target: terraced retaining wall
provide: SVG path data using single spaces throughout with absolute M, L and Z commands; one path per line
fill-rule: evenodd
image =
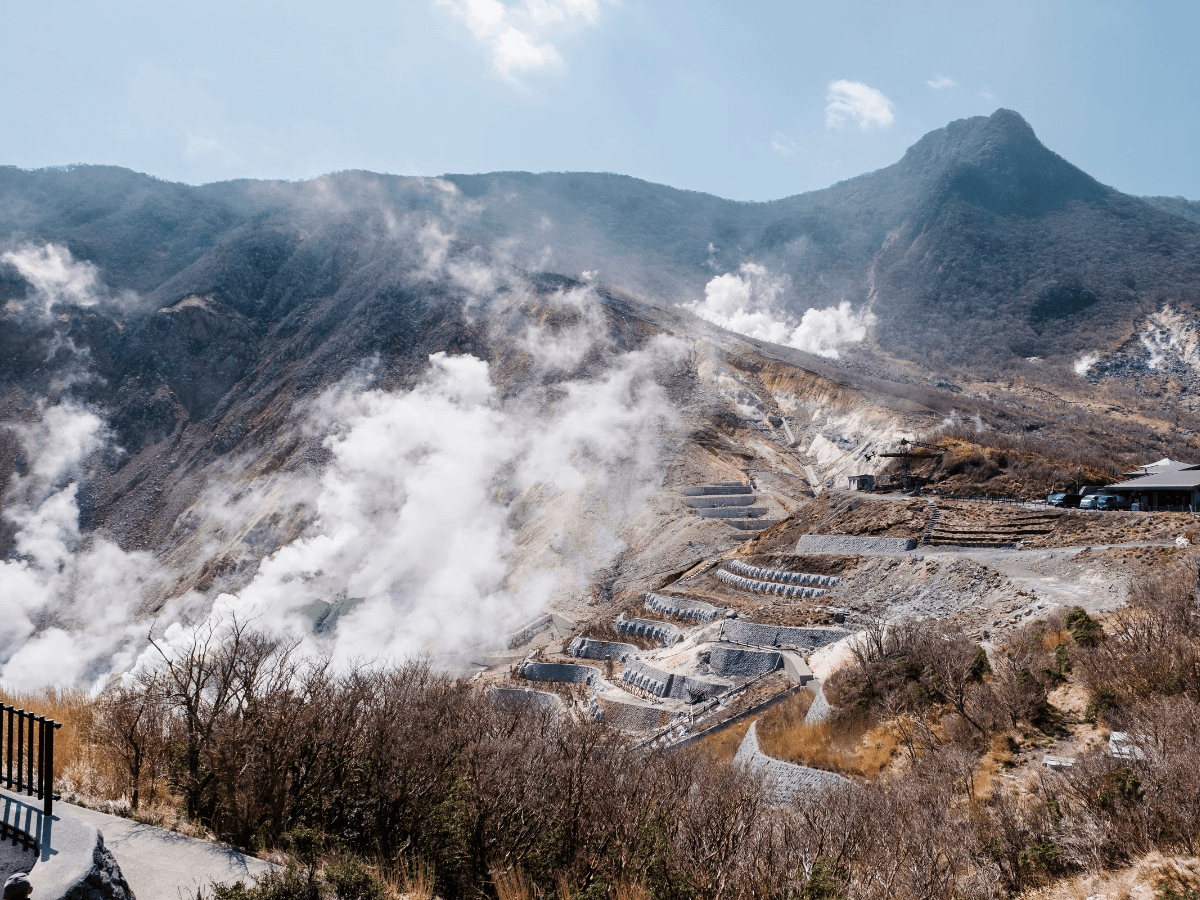
M 528 705 L 540 709 L 549 709 L 557 711 L 564 709 L 562 699 L 557 695 L 549 692 L 529 689 L 507 688 L 494 688 L 491 692 L 493 699 L 507 708 L 522 708 Z
M 569 655 L 580 658 L 603 660 L 610 657 L 613 661 L 624 662 L 630 656 L 636 654 L 638 648 L 633 645 L 619 642 L 598 641 L 577 636 L 568 647 Z
M 710 651 L 709 664 L 713 672 L 719 675 L 729 677 L 753 677 L 775 671 L 782 663 L 782 655 L 776 651 L 761 651 L 732 646 L 714 645 Z
M 687 619 L 695 619 L 699 621 L 710 621 L 725 614 L 725 610 L 708 603 L 652 593 L 647 593 L 645 603 L 646 608 L 661 613 Z
M 609 725 L 624 731 L 645 732 L 654 731 L 667 725 L 671 719 L 671 714 L 668 710 L 601 699 L 599 703 L 603 721 Z
M 760 624 L 732 618 L 724 623 L 721 634 L 726 639 L 759 647 L 796 647 L 809 650 L 814 650 L 846 637 L 850 632 L 842 629 L 789 627 Z
M 822 588 L 806 587 L 802 585 L 763 581 L 747 578 L 722 569 L 717 569 L 714 574 L 721 581 L 739 589 L 755 593 L 764 593 L 776 596 L 795 597 L 816 597 L 825 594 L 826 590 Z
M 849 780 L 835 773 L 777 760 L 762 753 L 758 744 L 755 721 L 750 726 L 735 757 L 735 762 L 745 763 L 754 770 L 765 771 L 771 800 L 776 803 L 789 803 L 799 795 L 819 793 L 823 791 L 850 785 Z
M 693 509 L 694 513 L 702 517 L 725 518 L 755 518 L 763 516 L 767 511 L 765 507 L 753 506 L 723 506 L 719 507 Z
M 684 496 L 698 496 L 744 494 L 752 494 L 752 490 L 749 485 L 739 482 L 726 482 L 709 485 L 680 488 L 679 493 Z
M 662 642 L 664 646 L 669 646 L 679 640 L 681 636 L 680 629 L 669 623 L 658 620 L 652 620 L 637 618 L 626 619 L 622 613 L 616 620 L 614 624 L 620 634 L 634 634 L 640 636 L 649 636 Z
M 695 509 L 725 507 L 745 507 L 753 505 L 755 498 L 752 493 L 730 495 L 710 495 L 691 497 L 685 497 L 684 502 L 686 506 Z
M 828 553 L 847 554 L 904 552 L 915 548 L 918 542 L 918 538 L 892 538 L 839 535 L 806 535 L 799 538 L 795 553 Z
M 729 569 L 738 574 L 752 579 L 819 587 L 830 587 L 835 586 L 841 581 L 838 576 L 820 575 L 757 567 L 738 559 L 734 559 L 727 563 Z
M 632 659 L 627 663 L 622 675 L 622 680 L 658 697 L 668 696 L 673 678 L 672 673 L 658 669 L 640 660 Z
M 522 677 L 535 681 L 596 684 L 600 679 L 600 670 L 591 666 L 564 664 L 528 662 L 522 665 L 519 670 Z
M 668 693 L 668 697 L 689 703 L 697 703 L 717 696 L 731 689 L 733 685 L 729 683 L 709 681 L 689 676 L 673 675 Z

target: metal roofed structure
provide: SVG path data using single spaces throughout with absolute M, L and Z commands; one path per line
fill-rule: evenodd
M 1165 459 L 1159 463 L 1139 467 L 1147 473 L 1106 487 L 1102 490 L 1128 497 L 1143 510 L 1177 510 L 1194 511 L 1200 508 L 1200 465 L 1191 464 Z
M 1150 475 L 1161 474 L 1167 472 L 1175 472 L 1194 468 L 1198 465 L 1165 458 L 1159 461 L 1141 466 L 1132 471 L 1123 473 L 1124 477 L 1131 479 Z

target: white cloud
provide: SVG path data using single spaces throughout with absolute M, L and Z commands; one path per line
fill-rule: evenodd
M 957 87 L 957 82 L 948 77 L 940 75 L 926 82 L 928 87 L 934 90 L 940 90 L 948 88 Z
M 785 158 L 795 155 L 799 148 L 794 142 L 781 139 L 775 139 L 770 142 L 771 148 L 777 153 Z
M 860 82 L 837 80 L 829 83 L 826 98 L 826 127 L 839 128 L 854 124 L 865 131 L 875 127 L 889 127 L 894 121 L 892 103 L 883 93 Z
M 489 53 L 494 69 L 504 78 L 515 81 L 520 74 L 562 65 L 562 56 L 550 39 L 557 33 L 567 33 L 596 23 L 599 11 L 599 0 L 527 0 L 522 4 L 505 5 L 497 0 L 435 0 L 435 5 L 449 8 L 453 14 L 463 21 L 476 40 Z
M 787 288 L 787 279 L 772 277 L 764 266 L 747 262 L 740 267 L 739 274 L 728 273 L 712 278 L 705 288 L 705 300 L 682 305 L 702 318 L 728 330 L 757 339 L 779 344 L 830 358 L 838 358 L 838 346 L 862 340 L 875 318 L 868 312 L 854 313 L 848 300 L 824 309 L 809 308 L 799 322 L 780 307 L 780 301 Z

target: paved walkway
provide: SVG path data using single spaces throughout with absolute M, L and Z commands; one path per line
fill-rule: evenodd
M 61 814 L 76 816 L 100 830 L 106 845 L 116 859 L 137 900 L 185 900 L 196 897 L 199 889 L 205 891 L 214 882 L 230 882 L 253 879 L 270 867 L 266 862 L 214 844 L 127 819 L 64 803 L 55 803 L 55 811 Z

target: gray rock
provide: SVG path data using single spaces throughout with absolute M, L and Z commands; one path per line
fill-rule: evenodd
M 24 900 L 32 894 L 33 887 L 29 880 L 27 872 L 16 872 L 6 880 L 3 891 L 3 900 Z

